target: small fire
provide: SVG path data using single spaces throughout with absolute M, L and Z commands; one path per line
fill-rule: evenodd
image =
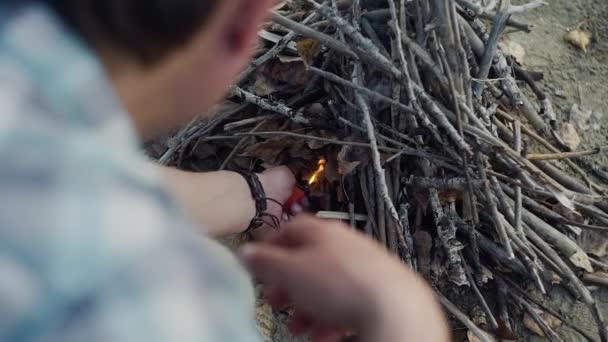
M 320 159 L 318 163 L 318 167 L 316 171 L 309 177 L 308 181 L 308 185 L 312 185 L 318 182 L 321 176 L 325 170 L 325 166 L 327 162 L 325 159 Z

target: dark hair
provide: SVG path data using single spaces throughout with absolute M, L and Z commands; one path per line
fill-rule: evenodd
M 70 28 L 80 35 L 90 44 L 109 44 L 119 48 L 141 61 L 148 64 L 157 61 L 186 43 L 203 25 L 220 0 L 31 0 L 47 4 L 59 15 Z

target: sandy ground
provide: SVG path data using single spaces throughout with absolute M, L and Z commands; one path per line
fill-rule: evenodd
M 529 14 L 522 18 L 536 25 L 532 33 L 510 33 L 508 38 L 521 44 L 527 53 L 525 65 L 528 69 L 543 72 L 545 76 L 544 87 L 551 96 L 560 121 L 565 119 L 574 103 L 586 109 L 604 113 L 601 130 L 581 132 L 583 147 L 594 147 L 608 144 L 608 0 L 545 0 L 550 6 Z M 593 321 L 584 306 L 580 304 L 573 305 L 563 290 L 554 288 L 548 296 L 538 297 L 578 324 L 594 334 L 596 329 Z M 293 342 L 299 341 L 290 337 L 281 321 L 285 320 L 284 316 L 275 317 L 267 308 L 261 305 L 259 318 L 268 341 Z M 565 43 L 563 38 L 566 33 L 587 19 L 586 27 L 593 31 L 594 39 L 589 51 L 585 53 Z M 599 289 L 594 292 L 604 313 L 608 318 L 608 289 Z M 558 332 L 564 341 L 583 341 L 582 337 L 568 328 L 562 328 Z M 524 332 L 523 341 L 541 341 L 545 339 Z M 608 158 L 603 157 L 603 164 L 608 166 Z

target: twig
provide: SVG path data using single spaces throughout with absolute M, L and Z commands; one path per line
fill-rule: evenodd
M 441 303 L 447 310 L 454 317 L 463 324 L 482 342 L 494 342 L 494 339 L 485 332 L 478 327 L 459 309 L 450 301 L 445 297 L 437 292 L 436 295 Z
M 532 318 L 541 329 L 549 341 L 556 342 L 561 341 L 554 332 L 540 316 L 532 306 L 528 303 L 521 297 L 513 292 L 509 292 L 512 298 L 521 305 L 524 309 Z
M 496 16 L 496 12 L 484 10 L 482 7 L 465 0 L 454 0 L 459 4 L 485 19 L 493 20 Z M 506 25 L 510 26 L 528 33 L 531 32 L 531 29 L 533 26 L 527 23 L 521 22 L 510 17 L 507 21 Z
M 486 164 L 487 162 L 484 157 L 479 154 L 477 156 L 477 163 L 478 169 L 480 173 L 481 179 L 485 182 L 485 186 L 482 188 L 485 194 L 494 223 L 495 226 L 502 245 L 506 250 L 510 258 L 515 258 L 511 243 L 505 228 L 500 218 L 496 204 L 490 191 L 489 181 L 487 177 L 486 168 Z
M 368 143 L 357 142 L 326 138 L 290 132 L 272 131 L 270 132 L 253 132 L 235 133 L 234 136 L 235 138 L 246 136 L 276 136 L 280 135 L 289 136 L 306 140 L 317 141 L 336 145 L 361 147 L 372 148 L 372 145 Z M 384 152 L 397 153 L 401 152 L 401 149 L 392 148 L 388 147 L 378 146 L 379 150 Z
M 490 325 L 493 331 L 499 328 L 498 323 L 484 297 L 477 285 L 469 267 L 466 262 L 463 262 L 465 271 L 471 287 L 479 300 L 486 315 L 489 320 Z M 461 253 L 461 257 L 464 259 Z
M 367 132 L 371 147 L 373 165 L 376 172 L 377 181 L 380 193 L 395 224 L 398 230 L 397 235 L 400 243 L 403 247 L 407 246 L 398 213 L 394 204 L 390 197 L 387 185 L 385 170 L 383 169 L 375 131 L 367 103 L 360 93 L 355 93 L 355 99 L 360 109 Z M 358 79 L 360 71 L 360 66 L 355 68 L 354 74 L 357 80 Z
M 581 157 L 594 155 L 602 153 L 608 151 L 608 147 L 604 146 L 605 147 L 600 147 L 585 151 L 573 152 L 564 152 L 552 154 L 528 154 L 527 157 L 528 160 L 556 160 L 577 158 Z
M 260 97 L 252 93 L 246 91 L 234 85 L 230 90 L 231 95 L 242 99 L 249 103 L 256 105 L 262 109 L 277 113 L 287 117 L 295 122 L 300 123 L 306 125 L 310 125 L 310 120 L 306 118 L 300 113 L 296 111 L 281 103 L 276 103 L 266 99 Z
M 330 81 L 352 89 L 372 98 L 382 101 L 390 105 L 395 106 L 407 112 L 414 112 L 413 108 L 396 101 L 392 99 L 377 92 L 356 84 L 351 81 L 346 80 L 332 73 L 319 69 L 315 67 L 310 67 L 309 70 L 314 73 Z
M 355 59 L 358 59 L 357 54 L 352 51 L 349 46 L 337 40 L 332 37 L 320 32 L 305 25 L 298 23 L 275 12 L 272 12 L 272 20 L 277 23 L 294 31 L 306 37 L 314 39 L 320 42 L 335 51 Z

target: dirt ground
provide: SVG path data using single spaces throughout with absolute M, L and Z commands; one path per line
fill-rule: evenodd
M 551 97 L 560 120 L 566 120 L 573 104 L 588 110 L 592 110 L 604 114 L 601 130 L 581 132 L 582 148 L 608 145 L 608 0 L 545 0 L 549 6 L 528 14 L 520 18 L 536 25 L 531 33 L 510 33 L 507 38 L 522 45 L 526 52 L 525 65 L 527 69 L 543 72 L 545 76 L 544 87 Z M 580 304 L 572 305 L 567 293 L 557 288 L 539 299 L 555 308 L 578 325 L 594 335 L 596 330 L 593 320 L 584 306 Z M 268 341 L 293 342 L 299 341 L 289 337 L 284 326 L 271 318 L 272 314 L 264 307 L 259 315 Z M 564 36 L 568 31 L 576 28 L 583 21 L 585 28 L 594 33 L 593 42 L 587 54 L 564 42 Z M 604 313 L 608 318 L 608 289 L 597 289 L 594 293 Z M 583 337 L 568 328 L 561 328 L 557 332 L 564 341 L 582 341 Z M 542 341 L 545 339 L 526 333 L 522 341 Z M 608 158 L 602 156 L 602 165 L 608 165 Z M 285 317 L 281 316 L 277 321 L 284 321 Z M 513 2 L 520 3 L 525 1 L 519 0 Z
M 582 145 L 580 149 L 608 144 L 608 0 L 547 0 L 550 6 L 527 15 L 522 18 L 537 25 L 530 34 L 520 33 L 508 35 L 510 39 L 519 43 L 525 48 L 527 55 L 525 63 L 528 69 L 544 72 L 545 76 L 545 87 L 552 96 L 555 109 L 560 119 L 565 120 L 573 104 L 577 104 L 585 109 L 604 113 L 601 130 L 581 132 Z M 595 324 L 587 310 L 582 304 L 572 305 L 567 292 L 556 288 L 542 299 L 589 332 L 595 334 Z M 582 21 L 586 21 L 584 27 L 592 32 L 594 36 L 592 44 L 587 54 L 564 42 L 563 36 L 569 31 L 576 28 Z M 598 288 L 594 293 L 604 314 L 608 316 L 608 290 Z M 583 341 L 582 337 L 567 327 L 558 331 L 564 341 Z M 542 338 L 531 335 L 523 339 L 526 341 L 544 341 Z M 601 156 L 603 165 L 608 165 L 608 157 Z M 563 97 L 555 96 L 563 91 Z

